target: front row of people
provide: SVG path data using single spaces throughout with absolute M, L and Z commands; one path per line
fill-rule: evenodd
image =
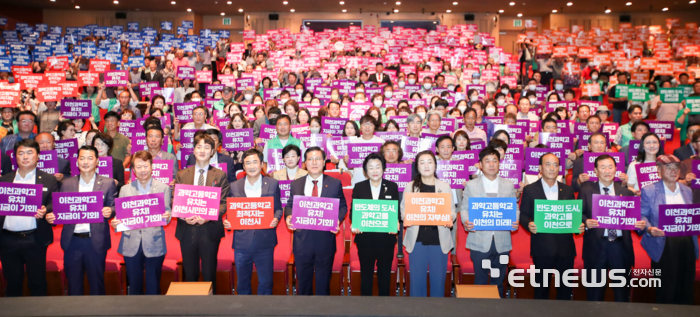
M 264 155 L 256 149 L 245 151 L 242 156 L 246 176 L 230 184 L 225 172 L 210 165 L 210 159 L 215 153 L 216 143 L 207 133 L 199 132 L 194 138 L 195 165 L 179 171 L 175 177 L 175 184 L 221 187 L 218 220 L 210 221 L 197 216 L 177 219 L 176 236 L 180 243 L 185 281 L 197 281 L 201 271 L 204 281 L 216 282 L 217 257 L 220 242 L 231 223 L 224 219 L 227 197 L 274 197 L 274 217 L 268 229 L 234 230 L 233 243 L 238 279 L 238 294 L 252 294 L 250 284 L 253 266 L 257 268 L 259 280 L 258 294 L 272 294 L 273 251 L 277 244 L 276 227 L 284 216 L 288 228 L 294 231 L 293 248 L 299 295 L 321 294 L 328 295 L 339 226 L 332 231 L 296 229 L 291 220 L 295 196 L 337 198 L 339 202 L 338 219 L 341 224 L 348 210 L 340 181 L 323 173 L 327 156 L 320 147 L 310 147 L 303 155 L 308 175 L 293 180 L 286 208 L 281 208 L 279 181 L 263 175 Z M 42 206 L 35 217 L 0 216 L 0 254 L 9 296 L 21 296 L 25 267 L 31 295 L 46 295 L 46 252 L 53 239 L 51 226 L 55 219 L 51 195 L 60 189 L 56 178 L 37 169 L 40 148 L 36 140 L 26 139 L 16 143 L 14 151 L 19 169 L 0 178 L 1 183 L 42 184 L 44 188 Z M 698 256 L 698 237 L 664 237 L 664 232 L 658 228 L 658 205 L 693 203 L 690 188 L 678 183 L 680 161 L 675 156 L 661 155 L 656 160 L 661 181 L 642 189 L 642 219 L 634 224 L 642 238 L 642 245 L 652 259 L 652 269 L 663 269 L 662 285 L 657 291 L 658 302 L 692 303 L 695 260 Z M 90 294 L 105 294 L 104 276 L 107 251 L 111 246 L 109 226 L 117 227 L 121 222 L 115 218 L 116 182 L 97 173 L 98 149 L 87 144 L 78 150 L 79 177 L 64 179 L 60 192 L 103 192 L 102 223 L 63 225 L 61 240 L 69 295 L 82 295 L 85 274 L 90 286 Z M 451 221 L 456 221 L 459 207 L 463 226 L 468 232 L 466 248 L 471 250 L 476 284 L 486 284 L 493 269 L 500 270 L 499 277 L 491 276 L 490 284 L 498 285 L 500 294 L 504 297 L 503 282 L 508 264 L 500 260 L 512 250 L 510 231 L 475 231 L 469 216 L 469 197 L 517 197 L 513 182 L 499 176 L 501 152 L 487 146 L 479 155 L 480 176 L 465 183 L 461 205 L 451 204 Z M 583 183 L 579 198 L 583 200 L 583 220 L 578 231 L 584 235 L 583 256 L 585 270 L 624 269 L 628 272 L 635 263 L 630 231 L 601 229 L 591 214 L 591 198 L 593 194 L 632 196 L 632 192 L 614 181 L 616 166 L 613 157 L 602 155 L 595 160 L 595 168 L 599 181 Z M 539 159 L 541 179 L 525 187 L 516 217 L 522 226 L 531 232 L 531 256 L 537 269 L 572 270 L 576 253 L 572 235 L 539 233 L 534 222 L 534 199 L 565 200 L 574 199 L 573 188 L 557 180 L 560 159 L 550 152 Z M 444 226 L 406 226 L 404 244 L 410 256 L 411 296 L 427 296 L 427 272 L 431 271 L 430 290 L 444 290 L 448 256 L 455 246 L 452 223 Z M 124 256 L 130 294 L 143 294 L 145 273 L 145 294 L 160 294 L 160 273 L 167 249 L 163 227 L 123 231 L 118 251 Z M 364 233 L 354 230 L 361 268 L 361 294 L 372 295 L 373 268 L 377 265 L 379 295 L 389 295 L 390 273 L 397 234 L 383 233 Z M 362 168 L 367 179 L 355 185 L 352 199 L 393 200 L 400 203 L 400 221 L 406 217 L 405 200 L 396 183 L 383 179 L 387 161 L 378 152 L 365 157 Z M 166 213 L 162 217 L 169 223 L 173 188 L 152 178 L 153 156 L 144 150 L 134 154 L 131 161 L 136 180 L 121 188 L 118 198 L 164 192 Z M 405 193 L 452 193 L 450 186 L 436 177 L 437 159 L 430 150 L 418 154 L 413 163 L 413 180 L 406 185 Z M 605 286 L 587 288 L 588 300 L 603 300 Z M 614 288 L 616 301 L 629 301 L 629 287 Z M 571 289 L 561 285 L 557 291 L 557 299 L 571 299 Z M 535 298 L 548 298 L 548 287 L 538 287 Z M 535 281 L 542 284 L 543 274 L 536 274 Z M 442 291 L 432 291 L 430 296 L 443 296 Z M 482 267 L 483 260 L 490 260 L 490 267 Z M 518 222 L 513 222 L 512 231 L 518 230 Z

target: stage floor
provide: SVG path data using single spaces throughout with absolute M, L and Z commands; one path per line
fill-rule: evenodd
M 700 316 L 700 306 L 686 306 L 626 303 L 570 301 L 542 301 L 515 299 L 474 299 L 393 297 L 389 298 L 340 296 L 327 297 L 277 296 L 227 296 L 114 296 L 44 297 L 0 298 L 0 316 L 473 316 L 486 317 L 491 316 L 506 317 L 581 316 L 594 317 L 613 316 L 617 317 L 626 316 L 642 317 L 647 316 L 663 317 Z

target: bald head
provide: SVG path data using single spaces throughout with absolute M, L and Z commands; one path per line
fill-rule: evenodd
M 39 144 L 40 150 L 41 152 L 45 151 L 54 150 L 55 144 L 55 140 L 54 136 L 49 133 L 45 132 L 41 133 L 40 133 L 35 137 L 35 141 Z

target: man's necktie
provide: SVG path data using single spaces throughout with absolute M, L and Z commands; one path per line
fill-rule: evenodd
M 617 238 L 617 231 L 613 229 L 607 229 L 608 233 L 608 240 L 611 241 L 615 241 Z M 603 194 L 605 195 L 609 195 L 609 188 L 605 187 L 603 189 L 605 193 Z
M 200 175 L 198 181 L 198 186 L 204 186 L 204 170 L 202 170 L 204 169 L 200 170 Z
M 314 197 L 318 197 L 318 184 L 317 186 L 318 180 L 312 180 L 313 186 L 312 192 L 311 196 Z

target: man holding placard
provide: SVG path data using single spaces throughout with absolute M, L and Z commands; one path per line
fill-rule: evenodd
M 63 224 L 63 229 L 61 235 L 61 247 L 64 252 L 65 275 L 68 282 L 68 295 L 84 295 L 84 277 L 86 273 L 90 288 L 90 295 L 105 295 L 104 277 L 107 251 L 111 248 L 111 239 L 108 220 L 114 216 L 114 200 L 117 194 L 117 188 L 114 180 L 97 174 L 98 156 L 98 150 L 93 146 L 85 145 L 78 151 L 78 166 L 81 175 L 64 180 L 61 189 L 62 195 L 55 194 L 53 198 L 54 212 L 46 215 L 47 221 L 51 224 Z M 80 211 L 79 217 L 73 217 L 74 211 Z
M 658 171 L 662 180 L 642 189 L 641 202 L 642 206 L 641 213 L 642 219 L 646 222 L 645 227 L 639 228 L 642 235 L 641 244 L 651 259 L 651 265 L 654 272 L 660 271 L 661 285 L 656 290 L 656 299 L 658 303 L 693 305 L 694 299 L 694 285 L 696 269 L 696 261 L 698 254 L 698 230 L 680 233 L 669 230 L 680 224 L 681 228 L 698 227 L 698 205 L 691 205 L 693 202 L 691 190 L 678 182 L 680 167 L 680 160 L 673 155 L 661 155 L 656 160 Z M 684 211 L 682 207 L 688 207 Z
M 111 225 L 118 231 L 123 231 L 117 252 L 124 256 L 130 295 L 160 295 L 160 281 L 163 264 L 167 251 L 164 228 L 171 220 L 171 191 L 169 185 L 160 182 L 152 177 L 153 156 L 147 151 L 139 151 L 133 155 L 131 162 L 132 171 L 136 176 L 136 180 L 121 188 L 119 196 L 116 200 L 116 218 L 111 221 Z M 144 275 L 146 290 L 144 294 Z
M 25 266 L 29 289 L 32 296 L 47 296 L 46 259 L 47 248 L 53 241 L 53 232 L 51 227 L 44 217 L 47 212 L 51 213 L 53 209 L 51 195 L 59 190 L 59 185 L 55 177 L 37 169 L 40 150 L 36 141 L 29 139 L 25 139 L 16 143 L 14 151 L 18 169 L 0 178 L 0 189 L 2 187 L 1 204 L 7 207 L 12 206 L 13 211 L 9 212 L 7 208 L 3 208 L 0 218 L 0 260 L 2 264 L 4 278 L 7 282 L 6 293 L 7 297 L 22 296 L 25 272 Z
M 575 199 L 573 188 L 563 183 L 557 181 L 560 167 L 560 159 L 552 153 L 548 153 L 541 156 L 539 160 L 539 170 L 542 176 L 539 180 L 524 187 L 521 204 L 520 224 L 531 232 L 530 243 L 530 252 L 535 268 L 539 270 L 550 269 L 556 270 L 561 274 L 570 269 L 574 269 L 574 260 L 576 252 L 573 236 L 569 234 L 538 233 L 538 228 L 535 222 L 535 199 L 543 199 L 554 201 Z M 549 276 L 538 271 L 535 275 L 535 285 L 542 285 L 535 288 L 534 299 L 549 299 L 549 286 L 544 286 L 543 281 Z M 557 300 L 571 300 L 572 289 L 563 284 L 557 287 Z M 584 226 L 582 222 L 579 227 L 580 234 L 584 232 Z
M 264 161 L 266 170 L 270 154 L 270 150 L 275 150 L 281 153 L 286 145 L 291 144 L 298 146 L 301 151 L 301 155 L 304 155 L 305 149 L 303 143 L 298 139 L 290 135 L 292 123 L 291 119 L 288 115 L 284 114 L 279 116 L 278 116 L 275 122 L 275 126 L 277 134 L 274 138 L 266 142 L 263 148 Z
M 233 160 L 230 156 L 219 153 L 218 150 L 222 144 L 223 136 L 220 130 L 213 128 L 204 130 L 200 130 L 195 133 L 195 137 L 199 134 L 206 134 L 215 141 L 214 150 L 215 154 L 210 158 L 209 163 L 210 165 L 215 164 L 220 164 L 226 166 L 226 170 L 223 171 L 226 173 L 229 184 L 231 184 L 236 181 L 236 172 L 234 169 L 234 164 Z M 196 155 L 190 155 L 187 161 L 187 166 L 195 165 L 196 159 Z
M 474 265 L 476 285 L 486 285 L 489 280 L 489 268 L 482 268 L 482 260 L 490 260 L 490 268 L 499 270 L 499 276 L 492 275 L 489 284 L 498 286 L 500 297 L 504 298 L 503 282 L 505 278 L 508 263 L 501 263 L 500 258 L 508 255 L 512 248 L 511 239 L 511 231 L 517 230 L 520 210 L 517 206 L 515 216 L 510 227 L 500 231 L 488 230 L 479 231 L 472 220 L 476 219 L 477 215 L 470 216 L 470 206 L 469 199 L 473 197 L 508 198 L 516 198 L 516 191 L 512 182 L 499 176 L 500 160 L 500 153 L 491 147 L 487 147 L 479 153 L 480 167 L 483 173 L 480 177 L 467 182 L 463 194 L 461 210 L 461 220 L 466 231 L 470 231 L 467 238 L 466 248 L 471 250 L 470 255 Z
M 323 169 L 326 159 L 326 153 L 319 147 L 310 147 L 304 154 L 308 175 L 292 182 L 290 191 L 290 195 L 285 208 L 286 223 L 288 228 L 294 230 L 293 249 L 297 274 L 297 294 L 302 295 L 313 295 L 313 289 L 314 271 L 315 277 L 316 295 L 330 295 L 330 281 L 334 256 L 336 252 L 336 235 L 347 212 L 347 206 L 340 180 L 323 174 Z M 324 205 L 332 205 L 336 206 L 338 222 L 334 226 L 316 230 L 296 229 L 300 223 L 292 220 L 304 216 L 308 220 L 313 216 L 319 216 L 328 210 L 310 210 L 305 214 L 300 214 L 306 210 L 294 202 L 298 200 L 302 200 L 305 196 L 311 198 L 322 198 Z M 325 223 L 329 218 L 318 217 L 313 219 Z M 308 205 L 319 205 L 316 203 Z
M 646 223 L 637 216 L 630 218 L 630 221 L 623 221 L 628 227 L 614 226 L 621 223 L 605 221 L 610 217 L 618 218 L 623 212 L 632 214 L 639 209 L 639 203 L 634 204 L 634 200 L 625 200 L 618 197 L 634 197 L 634 193 L 620 183 L 614 182 L 617 166 L 615 159 L 609 155 L 604 154 L 597 157 L 594 163 L 597 182 L 587 182 L 582 186 L 579 196 L 583 201 L 583 211 L 582 220 L 586 227 L 584 238 L 583 251 L 584 268 L 589 272 L 588 277 L 592 283 L 606 282 L 602 287 L 586 287 L 588 301 L 603 301 L 605 297 L 605 291 L 607 283 L 607 274 L 601 274 L 613 269 L 624 269 L 628 274 L 635 261 L 634 252 L 630 229 L 634 228 L 643 229 Z M 616 302 L 630 302 L 630 287 L 617 287 L 613 289 Z M 620 206 L 604 214 L 599 211 L 609 205 Z M 613 198 L 605 200 L 606 196 L 616 196 Z
M 146 140 L 147 148 L 146 150 L 150 153 L 154 160 L 171 160 L 173 165 L 173 180 L 179 169 L 177 157 L 174 154 L 162 151 L 162 146 L 164 138 L 164 132 L 162 128 L 157 126 L 149 126 L 146 131 Z M 172 183 L 167 185 L 173 185 Z
M 234 227 L 233 245 L 237 276 L 237 291 L 239 295 L 252 295 L 251 282 L 254 264 L 256 268 L 259 281 L 257 295 L 271 295 L 273 284 L 273 271 L 274 249 L 277 244 L 276 228 L 283 213 L 280 198 L 281 194 L 278 181 L 270 177 L 262 175 L 263 161 L 263 154 L 256 149 L 249 149 L 243 153 L 243 166 L 246 176 L 236 181 L 231 185 L 234 198 L 228 198 L 230 220 L 223 220 L 226 228 Z M 259 198 L 262 197 L 272 198 L 272 207 L 268 201 L 263 204 L 271 210 L 258 210 L 263 208 L 258 202 L 256 212 L 249 212 L 244 208 L 233 209 L 238 204 L 243 203 L 243 207 L 252 201 L 259 201 L 245 198 Z M 254 214 L 255 217 L 239 216 L 242 210 L 247 214 Z M 259 223 L 255 221 L 246 221 L 252 218 L 253 220 L 262 219 Z M 252 222 L 254 225 L 245 225 Z

